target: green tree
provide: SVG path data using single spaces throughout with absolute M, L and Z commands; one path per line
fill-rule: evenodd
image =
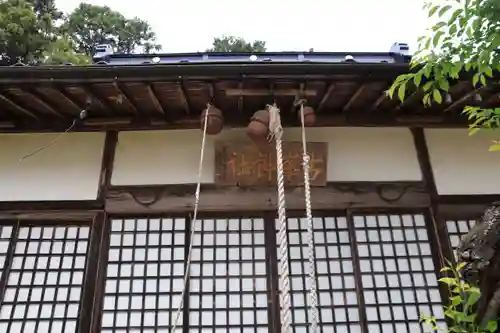
M 53 34 L 48 32 L 52 30 L 52 19 L 49 14 L 43 15 L 43 20 L 34 9 L 32 4 L 23 0 L 0 0 L 0 53 L 2 65 L 9 65 L 20 61 L 24 63 L 32 63 L 38 61 L 47 47 L 53 41 Z
M 207 49 L 207 52 L 266 52 L 266 42 L 258 40 L 252 42 L 248 42 L 244 39 L 240 37 L 230 36 L 223 36 L 214 38 L 211 48 Z
M 91 63 L 91 57 L 84 54 L 80 54 L 75 52 L 73 44 L 71 40 L 68 36 L 60 36 L 48 46 L 46 51 L 43 54 L 43 63 L 52 65 L 69 64 L 78 65 L 82 65 Z
M 398 77 L 388 91 L 388 95 L 393 99 L 395 95 L 402 101 L 412 92 L 419 90 L 423 91 L 423 102 L 427 107 L 433 103 L 442 104 L 450 87 L 450 81 L 458 79 L 470 78 L 472 85 L 476 88 L 483 87 L 493 80 L 495 74 L 500 68 L 500 54 L 498 50 L 500 46 L 500 1 L 496 0 L 441 0 L 438 4 L 426 3 L 424 7 L 431 18 L 437 21 L 430 29 L 427 35 L 419 39 L 418 53 L 413 56 L 411 66 L 412 72 Z M 486 109 L 476 106 L 470 105 L 465 107 L 464 112 L 471 122 L 469 126 L 471 135 L 483 128 L 500 128 L 500 108 Z M 495 142 L 489 150 L 500 150 L 500 142 Z
M 122 14 L 106 6 L 99 6 L 82 3 L 70 14 L 69 14 L 63 28 L 64 33 L 71 36 L 77 53 L 85 54 L 91 56 L 96 45 L 105 43 L 110 44 L 119 52 L 129 53 L 141 47 L 147 52 L 162 49 L 159 45 L 155 43 L 156 35 L 148 23 L 137 18 L 129 19 L 125 18 Z

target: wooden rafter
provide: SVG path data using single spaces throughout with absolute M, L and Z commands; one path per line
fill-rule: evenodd
M 122 85 L 117 82 L 114 82 L 112 86 L 118 93 L 118 98 L 117 102 L 120 104 L 126 104 L 127 108 L 131 110 L 135 115 L 139 114 L 137 109 L 132 99 L 128 94 L 122 87 Z
M 342 112 L 347 112 L 358 99 L 360 97 L 366 86 L 367 85 L 361 84 L 356 90 L 349 100 L 343 108 Z
M 152 85 L 148 83 L 145 84 L 148 94 L 148 96 L 154 107 L 157 112 L 158 113 L 164 115 L 165 115 L 165 111 L 160 102 Z
M 316 108 L 316 112 L 319 113 L 324 109 L 324 107 L 330 96 L 332 94 L 336 87 L 335 83 L 330 83 L 327 89 L 322 98 L 318 104 Z
M 41 119 L 30 111 L 19 105 L 13 101 L 9 98 L 2 94 L 0 94 L 0 100 L 6 104 L 11 108 L 24 115 L 34 119 L 38 120 Z

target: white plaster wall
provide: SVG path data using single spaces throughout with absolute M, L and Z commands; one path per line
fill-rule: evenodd
M 332 181 L 413 181 L 422 179 L 410 130 L 404 128 L 308 128 L 307 136 L 309 142 L 328 142 L 327 180 Z M 112 178 L 112 185 L 135 185 L 196 183 L 202 134 L 200 130 L 173 130 L 167 131 L 121 132 L 119 136 Z M 206 145 L 204 165 L 202 179 L 203 183 L 213 183 L 215 171 L 214 158 L 214 141 L 219 140 L 247 140 L 244 129 L 225 130 L 217 136 L 209 136 Z M 285 128 L 285 140 L 300 141 L 300 128 Z
M 0 134 L 0 201 L 43 201 L 66 200 L 93 200 L 97 198 L 98 187 L 105 136 L 105 133 L 68 133 L 63 136 L 53 145 L 23 160 L 21 158 L 52 142 L 60 134 Z
M 425 134 L 438 193 L 443 195 L 464 194 L 500 194 L 500 152 L 489 152 L 488 150 L 493 140 L 500 140 L 500 132 L 481 131 L 470 137 L 466 129 L 426 129 Z

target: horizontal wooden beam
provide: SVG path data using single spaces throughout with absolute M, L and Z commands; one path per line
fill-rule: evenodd
M 415 127 L 438 128 L 467 128 L 468 122 L 463 118 L 452 118 L 438 115 L 420 116 L 395 116 L 370 113 L 359 110 L 359 112 L 350 112 L 344 115 L 334 114 L 336 110 L 324 110 L 329 114 L 318 115 L 315 127 Z M 107 117 L 103 118 L 89 118 L 84 121 L 78 121 L 71 131 L 89 132 L 113 130 L 118 131 L 144 130 L 200 129 L 200 122 L 198 118 L 187 118 L 176 121 L 168 121 L 164 118 Z M 2 122 L 0 133 L 37 132 L 64 132 L 73 122 L 72 118 L 65 121 L 52 120 L 48 121 L 26 122 Z M 247 120 L 242 119 L 224 123 L 226 127 L 233 128 L 244 127 L 248 125 Z M 295 122 L 287 122 L 283 119 L 285 127 L 295 127 L 300 125 Z
M 92 220 L 96 213 L 104 211 L 104 205 L 96 200 L 96 201 L 89 200 L 91 201 L 46 201 L 0 202 L 0 220 L 51 220 L 74 221 L 85 221 Z
M 312 206 L 314 210 L 337 210 L 359 208 L 424 208 L 430 205 L 429 197 L 420 183 L 412 182 L 384 183 L 360 182 L 362 183 L 330 183 L 325 187 L 312 187 Z M 105 206 L 106 211 L 111 214 L 150 214 L 173 213 L 188 213 L 193 211 L 195 185 L 166 185 L 145 187 L 141 186 L 129 186 L 111 187 L 108 191 Z M 212 185 L 202 186 L 199 210 L 202 212 L 276 211 L 277 199 L 277 190 L 273 187 L 259 188 L 219 187 Z M 286 189 L 286 205 L 288 210 L 304 210 L 304 189 L 300 187 Z

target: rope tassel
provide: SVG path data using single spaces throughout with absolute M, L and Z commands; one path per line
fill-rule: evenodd
M 291 318 L 290 280 L 289 275 L 289 253 L 287 236 L 285 192 L 284 187 L 284 173 L 283 162 L 282 139 L 283 129 L 281 123 L 280 112 L 276 105 L 268 106 L 270 119 L 269 123 L 270 139 L 274 138 L 276 143 L 277 163 L 277 176 L 278 198 L 278 215 L 279 227 L 278 236 L 279 246 L 278 255 L 279 263 L 278 267 L 281 313 L 281 333 L 292 333 Z

